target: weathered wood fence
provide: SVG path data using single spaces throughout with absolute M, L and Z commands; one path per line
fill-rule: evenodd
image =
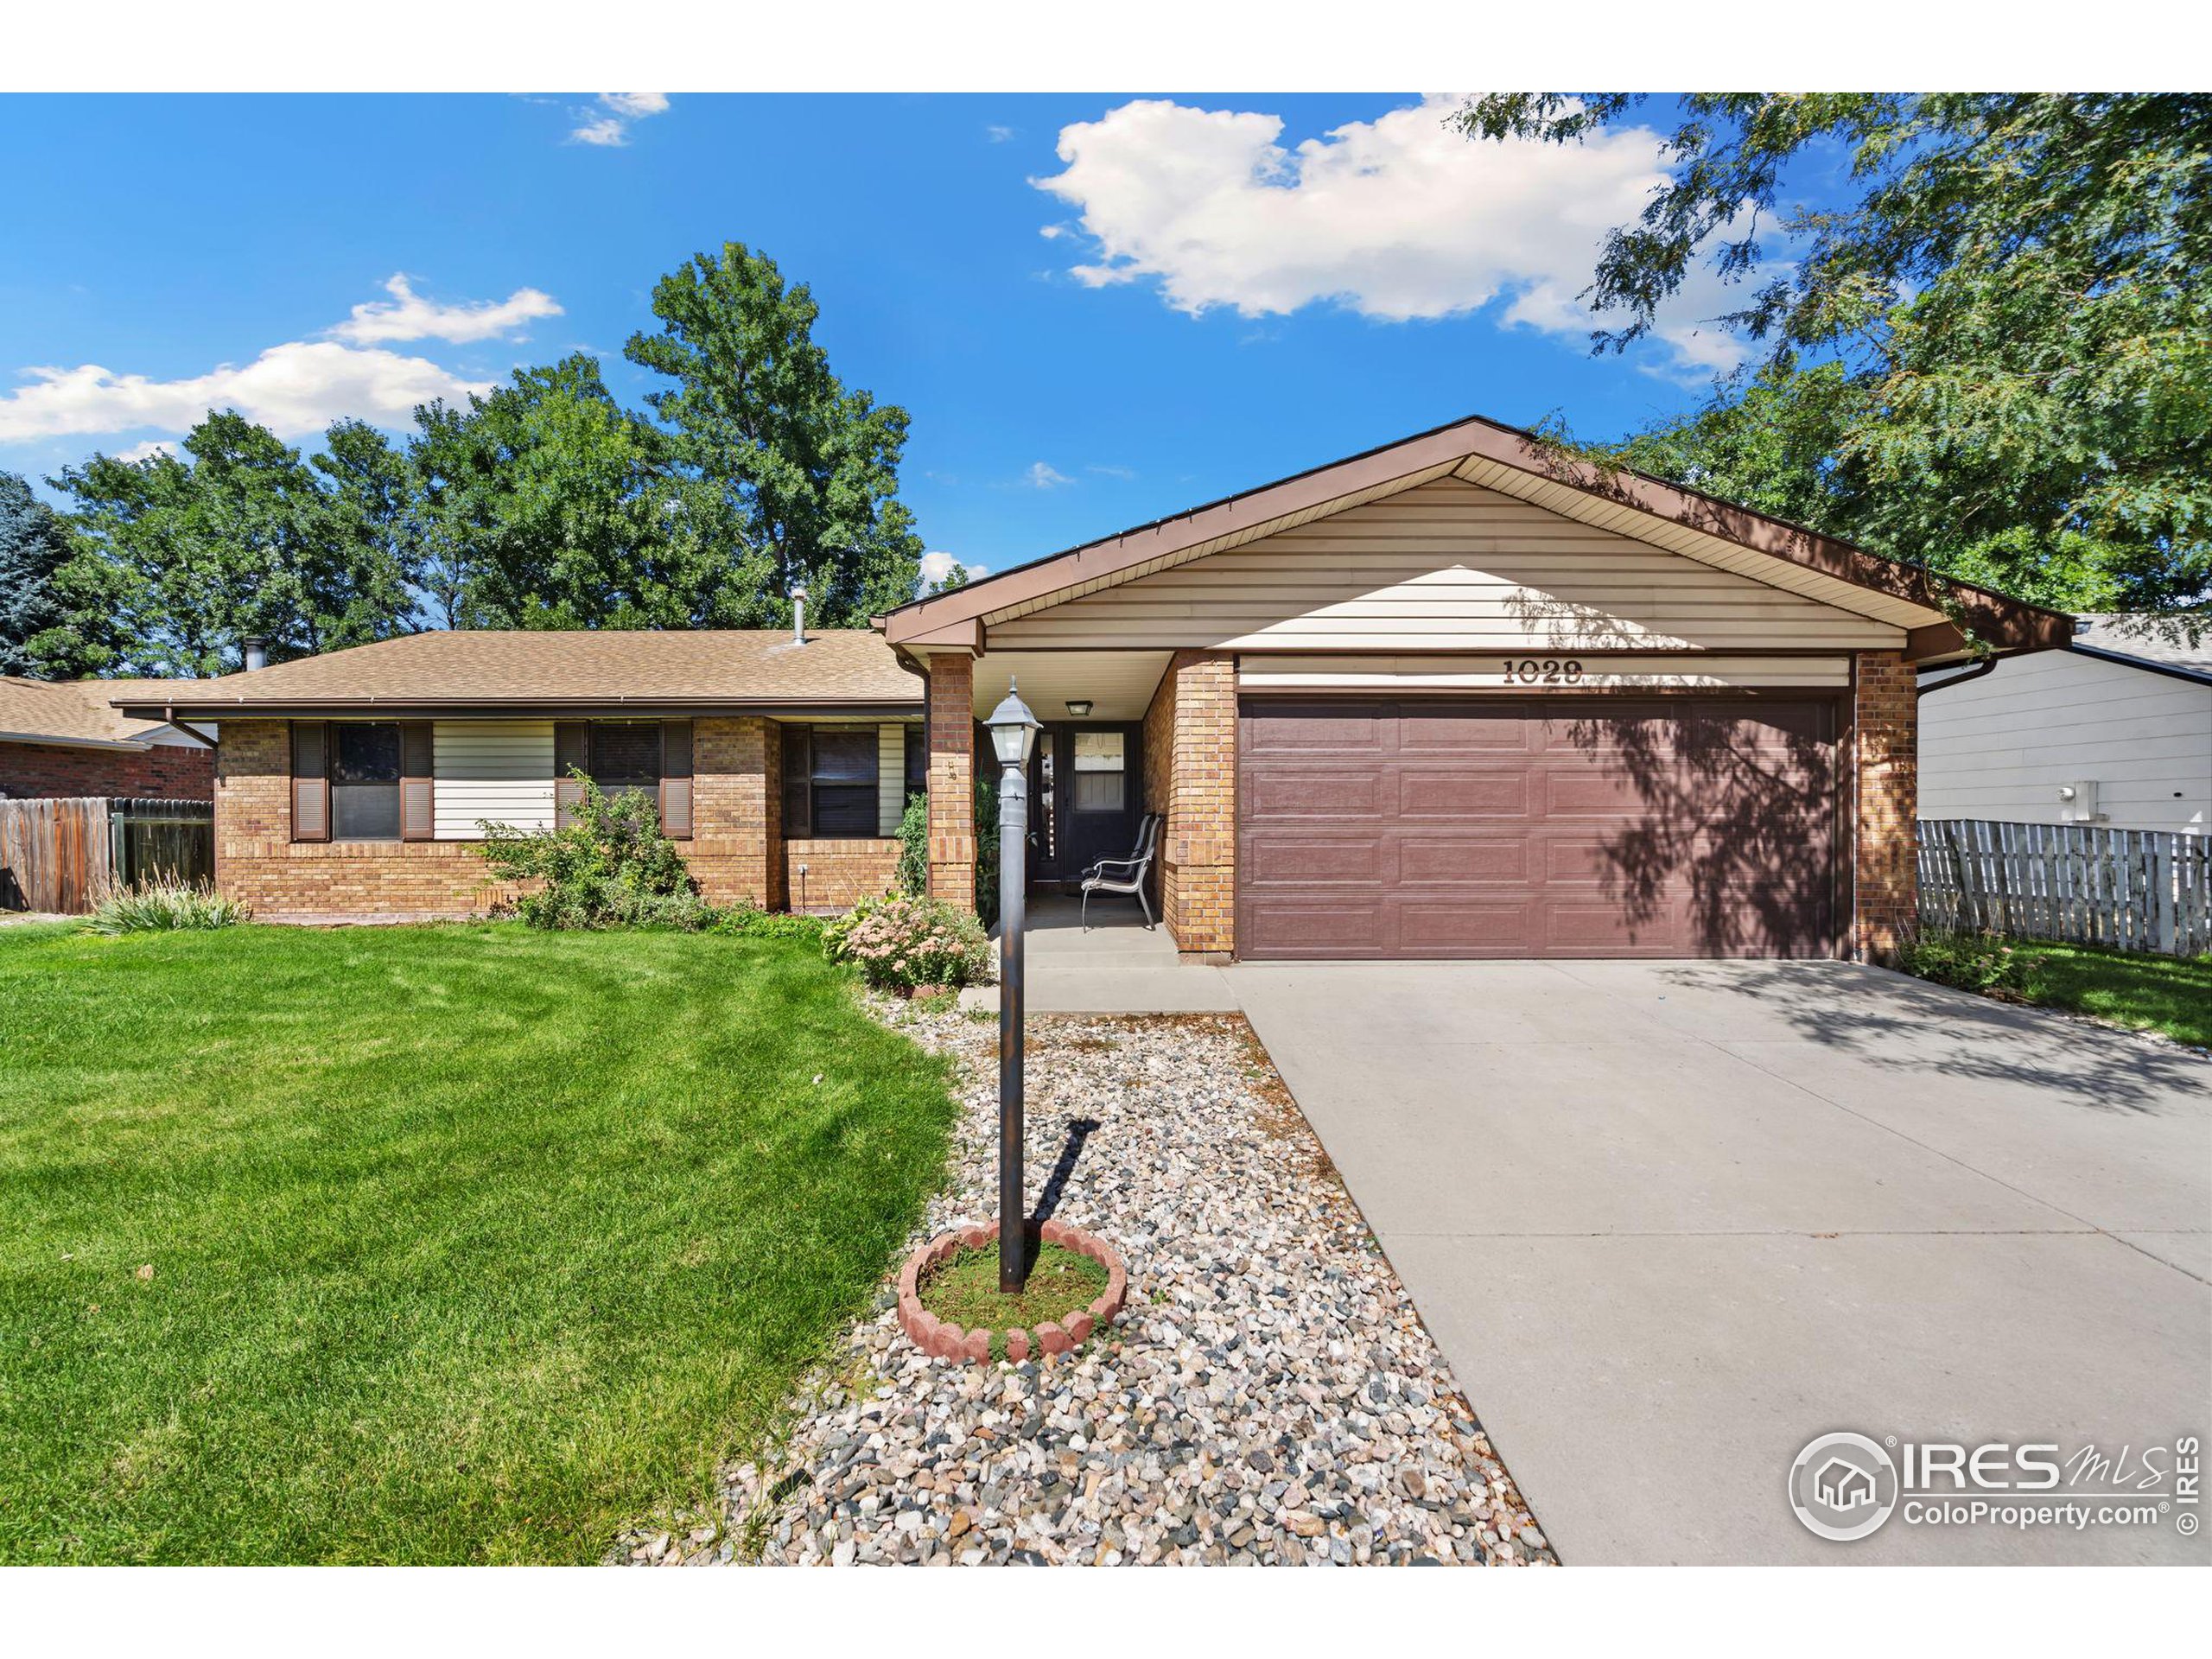
M 189 881 L 210 879 L 213 874 L 213 808 L 206 802 L 137 798 L 69 798 L 0 800 L 0 908 L 68 913 L 89 912 L 111 885 L 132 883 L 165 874 Z
M 2212 950 L 2212 841 L 2176 833 L 1970 820 L 1921 820 L 1919 829 L 1920 915 L 1924 925 L 2188 957 Z

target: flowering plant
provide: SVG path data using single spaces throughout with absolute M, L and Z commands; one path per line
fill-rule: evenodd
M 832 960 L 854 963 L 871 986 L 908 993 L 924 985 L 956 988 L 982 980 L 988 974 L 988 941 L 976 917 L 942 901 L 918 895 L 900 893 L 863 900 L 824 930 L 824 949 Z

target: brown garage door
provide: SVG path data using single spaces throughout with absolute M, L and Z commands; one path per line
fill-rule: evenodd
M 1835 702 L 1821 699 L 1586 696 L 1581 698 L 1428 700 L 1247 698 L 1241 708 L 1237 948 L 1249 958 L 1821 956 L 1834 952 Z

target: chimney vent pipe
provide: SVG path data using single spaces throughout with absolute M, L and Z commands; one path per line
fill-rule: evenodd
M 805 632 L 804 614 L 807 591 L 804 584 L 793 586 L 790 594 L 792 603 L 793 634 L 792 644 L 801 645 L 808 642 Z
M 247 636 L 243 640 L 245 668 L 246 671 L 253 671 L 267 667 L 268 662 L 265 639 L 260 636 Z

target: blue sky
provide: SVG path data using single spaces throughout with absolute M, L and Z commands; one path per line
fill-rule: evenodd
M 1592 150 L 1506 151 L 1443 132 L 1444 104 L 1379 97 L 737 97 L 575 94 L 526 97 L 16 98 L 0 100 L 0 168 L 21 186 L 0 250 L 0 467 L 41 477 L 99 448 L 114 454 L 175 435 L 194 397 L 221 397 L 312 447 L 311 428 L 346 413 L 404 428 L 405 400 L 583 348 L 601 353 L 617 394 L 637 403 L 652 383 L 620 358 L 658 276 L 696 251 L 743 239 L 811 285 L 823 310 L 817 333 L 839 374 L 912 415 L 903 487 L 931 549 L 996 569 L 1474 411 L 1525 425 L 1558 410 L 1580 435 L 1611 435 L 1688 405 L 1736 347 L 1706 327 L 1718 296 L 1687 296 L 1669 338 L 1622 357 L 1592 358 L 1575 302 L 1599 232 L 1632 210 L 1653 176 L 1651 134 L 1627 132 Z M 397 306 L 386 284 L 403 273 L 417 303 L 356 316 L 356 307 Z

